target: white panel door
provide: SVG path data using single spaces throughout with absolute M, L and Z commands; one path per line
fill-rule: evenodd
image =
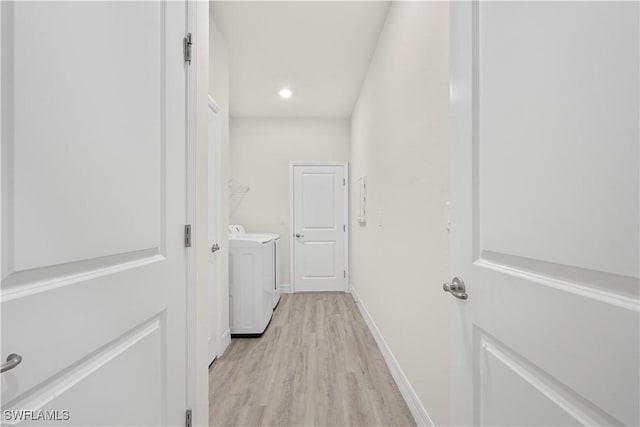
M 639 412 L 639 289 L 639 6 L 637 2 L 453 2 L 451 8 L 453 147 L 452 189 L 452 273 L 466 283 L 467 301 L 443 292 L 443 301 L 451 305 L 454 348 L 451 419 L 457 425 L 639 425 Z
M 220 170 L 219 165 L 218 145 L 219 137 L 218 113 L 219 109 L 211 97 L 209 97 L 208 122 L 208 180 L 210 191 L 208 199 L 208 241 L 209 245 L 208 274 L 208 332 L 208 360 L 210 364 L 219 355 L 221 334 L 219 330 L 221 312 L 219 304 L 218 291 L 218 270 L 220 251 L 218 239 L 218 211 L 220 200 L 219 194 L 220 190 L 219 179 Z
M 185 217 L 185 69 L 181 44 L 185 31 L 185 2 L 51 2 L 1 2 L 1 57 L 2 207 L 1 362 L 11 353 L 22 355 L 22 363 L 1 375 L 2 423 L 14 424 L 26 416 L 25 424 L 47 425 L 53 422 L 28 418 L 70 418 L 60 424 L 85 425 L 183 425 L 186 406 L 186 254 L 183 237 Z
M 347 286 L 345 257 L 346 251 L 346 217 L 345 213 L 346 177 L 344 165 L 294 165 L 293 170 L 293 197 L 294 285 L 294 291 L 345 291 Z

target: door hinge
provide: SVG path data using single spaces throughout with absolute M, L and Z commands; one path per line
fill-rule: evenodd
M 347 225 L 343 224 L 343 232 L 346 232 L 346 226 Z
M 190 247 L 192 246 L 191 225 L 192 224 L 187 224 L 186 226 L 185 224 L 184 235 L 184 243 L 186 248 Z
M 343 271 L 344 275 L 343 273 L 344 278 L 346 278 L 346 270 Z
M 188 64 L 190 65 L 191 64 L 192 56 L 192 33 L 187 33 L 183 40 L 184 61 Z
M 186 411 L 185 420 L 185 426 L 188 427 L 192 427 L 192 411 L 191 409 L 187 409 Z
M 343 186 L 346 186 L 346 180 L 347 179 L 343 178 Z

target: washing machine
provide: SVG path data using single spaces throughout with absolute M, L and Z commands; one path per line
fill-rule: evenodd
M 272 256 L 268 262 L 273 263 L 273 275 L 271 279 L 272 283 L 272 306 L 274 310 L 280 301 L 280 294 L 279 290 L 281 282 L 281 267 L 280 235 L 278 234 L 265 232 L 255 232 L 247 233 L 245 229 L 242 225 L 229 225 L 228 227 L 230 240 L 235 239 L 240 239 L 244 237 L 253 237 L 270 239 L 273 245 Z
M 272 279 L 274 266 L 272 262 L 274 245 L 273 239 L 267 236 L 247 235 L 238 236 L 229 236 L 229 267 L 230 329 L 232 337 L 251 336 L 259 336 L 265 331 L 271 319 L 273 312 L 273 296 Z

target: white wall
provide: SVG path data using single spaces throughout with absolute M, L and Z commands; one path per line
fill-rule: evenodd
M 368 181 L 368 224 L 362 227 L 351 217 L 351 282 L 434 423 L 445 426 L 449 421 L 449 362 L 450 350 L 447 305 L 449 297 L 443 293 L 441 284 L 449 279 L 448 256 L 448 237 L 445 227 L 445 207 L 448 189 L 449 63 L 448 48 L 448 4 L 444 2 L 393 2 L 352 118 L 351 163 L 351 212 L 356 212 L 357 178 L 366 174 Z
M 235 194 L 231 199 L 231 222 L 244 225 L 247 231 L 260 232 L 273 232 L 281 235 L 282 262 L 281 267 L 282 284 L 291 284 L 289 276 L 290 255 L 289 240 L 289 165 L 291 161 L 299 160 L 334 161 L 348 161 L 349 155 L 350 123 L 348 119 L 264 119 L 232 118 L 230 127 L 231 137 L 231 166 L 233 185 L 248 185 L 251 189 L 245 194 Z

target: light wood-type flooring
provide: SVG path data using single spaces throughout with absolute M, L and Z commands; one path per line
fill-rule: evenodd
M 397 387 L 371 334 L 350 294 L 340 293 L 301 293 L 283 295 L 269 327 L 261 338 L 234 339 L 224 355 L 213 363 L 209 372 L 210 395 L 210 425 L 215 426 L 414 426 L 414 421 Z

